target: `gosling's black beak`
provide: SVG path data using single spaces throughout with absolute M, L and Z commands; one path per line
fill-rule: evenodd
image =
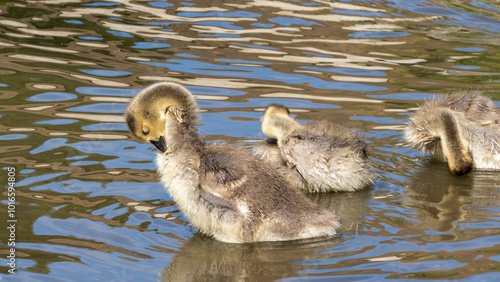
M 164 153 L 166 151 L 166 147 L 165 140 L 163 136 L 160 136 L 158 140 L 149 140 L 150 142 L 151 143 L 162 152 Z

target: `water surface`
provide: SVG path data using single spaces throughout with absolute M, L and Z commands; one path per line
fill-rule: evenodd
M 378 281 L 384 279 L 461 279 L 465 281 L 493 281 L 500 278 L 500 173 L 493 171 L 477 171 L 461 177 L 451 177 L 445 165 L 427 160 L 425 156 L 405 145 L 401 131 L 408 118 L 423 100 L 461 90 L 480 89 L 500 106 L 500 4 L 496 1 L 239 1 L 226 3 L 199 1 L 34 1 L 4 1 L 0 7 L 0 157 L 3 192 L 0 206 L 4 228 L 0 228 L 0 274 L 5 281 L 240 281 L 355 280 Z M 141 143 L 129 133 L 122 116 L 128 102 L 146 85 L 166 80 L 182 83 L 195 94 L 202 110 L 200 131 L 207 141 L 226 141 L 248 147 L 263 136 L 259 126 L 263 108 L 272 102 L 288 105 L 298 120 L 327 119 L 364 131 L 369 145 L 369 155 L 378 177 L 372 189 L 355 193 L 308 195 L 310 199 L 338 214 L 345 222 L 338 238 L 295 242 L 236 245 L 221 243 L 197 234 L 158 181 L 155 170 L 153 145 Z M 9 274 L 8 185 L 8 170 L 15 167 L 16 274 Z

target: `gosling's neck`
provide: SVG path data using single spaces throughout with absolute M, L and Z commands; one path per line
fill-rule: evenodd
M 197 154 L 200 150 L 205 144 L 201 138 L 197 131 L 196 125 L 192 123 L 180 123 L 172 117 L 167 117 L 165 127 L 165 135 L 164 137 L 167 145 L 167 149 L 166 153 L 184 153 Z
M 450 170 L 453 174 L 458 175 L 464 174 L 472 170 L 473 166 L 473 160 L 469 149 L 469 145 L 463 134 L 461 127 L 453 113 L 449 111 L 443 111 L 439 113 L 441 146 L 442 146 L 443 153 L 446 159 Z
M 302 126 L 291 117 L 287 115 L 275 115 L 271 117 L 266 117 L 263 119 L 262 126 L 263 133 L 267 136 L 278 140 L 282 140 L 287 136 L 291 134 L 295 130 Z

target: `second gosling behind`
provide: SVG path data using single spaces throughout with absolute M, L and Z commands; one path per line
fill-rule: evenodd
M 264 134 L 272 139 L 254 144 L 253 154 L 273 165 L 295 186 L 303 190 L 314 193 L 333 192 L 350 192 L 366 188 L 373 182 L 374 176 L 372 169 L 368 162 L 366 150 L 366 144 L 361 133 L 328 121 L 312 121 L 306 124 L 300 124 L 291 117 L 288 108 L 275 104 L 267 107 L 262 120 L 262 129 Z

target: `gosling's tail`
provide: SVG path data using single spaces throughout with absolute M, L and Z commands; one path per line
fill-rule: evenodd
M 468 141 L 465 139 L 462 131 L 462 127 L 458 122 L 457 118 L 453 112 L 449 110 L 444 110 L 439 113 L 439 119 L 441 130 L 440 134 L 441 144 L 444 156 L 446 158 L 450 172 L 456 175 L 462 175 L 472 170 L 473 166 L 473 161 L 471 153 L 470 153 Z

